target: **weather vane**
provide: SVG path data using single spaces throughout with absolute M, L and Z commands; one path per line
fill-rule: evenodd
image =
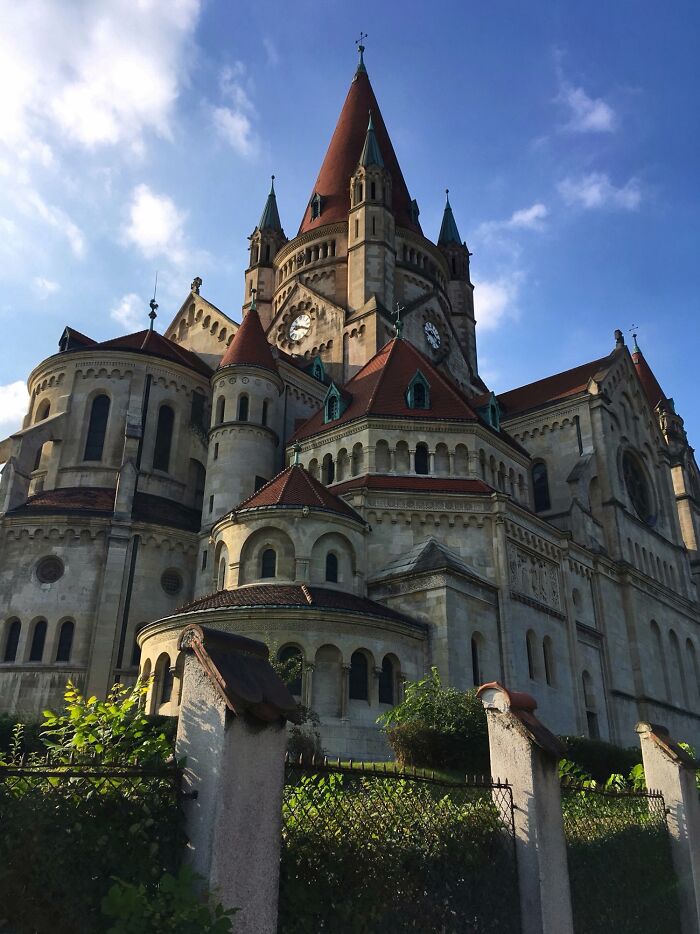
M 406 309 L 397 302 L 396 307 L 394 314 L 396 320 L 394 325 L 395 329 L 396 337 L 400 339 L 403 327 L 403 323 L 401 320 L 401 312 Z
M 150 323 L 149 330 L 153 332 L 155 319 L 157 316 L 157 310 L 159 306 L 156 300 L 158 272 L 156 272 L 153 297 L 149 304 L 150 310 L 149 315 Z
M 369 35 L 361 31 L 360 36 L 355 42 L 356 46 L 358 47 L 359 55 L 358 71 L 362 71 L 366 69 L 365 68 L 363 58 L 363 53 L 365 50 L 364 41 Z

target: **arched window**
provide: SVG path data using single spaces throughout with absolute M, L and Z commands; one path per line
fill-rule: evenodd
M 677 675 L 680 681 L 681 695 L 680 700 L 687 708 L 688 704 L 688 695 L 686 679 L 683 664 L 679 640 L 674 630 L 669 630 L 669 639 L 672 651 L 672 660 L 675 665 Z
M 543 654 L 545 678 L 547 685 L 554 686 L 555 682 L 554 660 L 553 651 L 553 645 L 551 637 L 546 636 L 543 641 Z
M 8 621 L 6 628 L 6 634 L 3 658 L 3 662 L 13 662 L 16 660 L 21 630 L 21 623 L 19 619 L 13 619 Z
M 474 634 L 471 639 L 471 651 L 472 673 L 472 679 L 474 687 L 482 685 L 482 677 L 480 663 L 479 643 L 480 641 L 478 634 Z
M 276 554 L 275 550 L 271 548 L 268 548 L 263 551 L 261 558 L 261 578 L 274 578 L 276 575 Z
M 328 453 L 323 457 L 322 466 L 322 481 L 326 484 L 332 484 L 335 479 L 335 466 L 332 454 Z
M 141 650 L 136 638 L 135 637 L 132 648 L 131 659 L 131 667 L 138 668 L 140 664 L 141 654 Z
M 686 641 L 686 650 L 690 663 L 690 672 L 693 682 L 693 686 L 691 691 L 691 695 L 697 697 L 700 690 L 700 675 L 696 653 L 693 643 L 689 637 Z
M 537 462 L 532 469 L 532 477 L 534 504 L 535 509 L 537 512 L 549 510 L 551 505 L 548 481 L 547 466 L 542 462 Z
M 302 662 L 303 658 L 301 650 L 296 646 L 286 646 L 278 652 L 278 661 L 283 664 L 287 663 L 296 662 L 294 665 L 290 664 L 289 669 L 293 675 L 287 683 L 288 690 L 294 695 L 300 696 L 302 693 Z
M 654 653 L 657 664 L 661 666 L 662 682 L 662 697 L 666 700 L 670 700 L 670 692 L 668 672 L 666 662 L 666 658 L 660 629 L 657 622 L 652 619 L 650 625 L 653 639 L 654 649 Z
M 418 443 L 416 447 L 414 459 L 415 469 L 415 474 L 429 474 L 429 461 L 428 448 L 425 443 Z
M 172 693 L 174 681 L 174 672 L 171 667 L 171 663 L 169 655 L 160 656 L 156 669 L 156 680 L 158 689 L 158 700 L 159 704 L 164 704 L 169 703 L 172 697 Z
M 598 739 L 600 735 L 598 723 L 598 717 L 592 678 L 588 671 L 582 671 L 582 684 L 587 725 L 589 738 L 594 739 Z
M 38 620 L 34 626 L 31 643 L 29 657 L 29 662 L 41 662 L 43 657 L 47 628 L 47 624 L 45 620 Z
M 349 676 L 349 698 L 359 700 L 368 700 L 369 696 L 368 685 L 368 665 L 367 658 L 363 652 L 357 651 L 352 654 Z
M 217 590 L 221 591 L 225 589 L 226 577 L 226 558 L 222 556 L 219 562 L 217 584 Z
M 249 397 L 245 394 L 240 396 L 238 404 L 238 421 L 248 421 L 249 413 Z
M 154 469 L 166 472 L 169 470 L 175 414 L 173 410 L 169 405 L 162 405 L 159 411 L 154 449 L 153 464 Z
M 110 406 L 110 398 L 106 395 L 102 394 L 95 397 L 92 404 L 84 455 L 84 461 L 102 461 L 103 451 Z
M 45 443 L 38 447 L 36 454 L 35 459 L 33 466 L 33 471 L 36 471 L 40 469 L 43 452 Z
M 425 387 L 421 382 L 417 382 L 413 389 L 413 396 L 414 408 L 418 408 L 422 409 L 426 408 L 426 391 Z
M 326 556 L 325 577 L 326 581 L 331 582 L 338 582 L 338 559 L 335 553 L 329 552 Z
M 261 423 L 264 426 L 266 426 L 268 421 L 268 400 L 264 400 L 262 404 Z
M 337 396 L 330 396 L 327 401 L 326 408 L 326 421 L 331 421 L 338 418 L 338 414 L 339 402 Z
M 74 634 L 74 624 L 72 620 L 67 620 L 61 625 L 57 647 L 56 656 L 56 662 L 68 662 L 70 659 Z
M 391 705 L 395 704 L 395 668 L 394 664 L 389 656 L 385 656 L 382 663 L 381 672 L 379 678 L 379 703 Z
M 37 413 L 35 419 L 35 423 L 39 422 L 49 417 L 50 411 L 50 400 L 44 400 L 37 409 Z
M 531 629 L 526 636 L 526 643 L 528 670 L 529 678 L 536 681 L 538 673 L 535 659 L 536 643 L 536 638 L 534 633 Z
M 225 398 L 223 395 L 218 398 L 216 405 L 216 425 L 222 424 L 224 422 L 225 414 Z

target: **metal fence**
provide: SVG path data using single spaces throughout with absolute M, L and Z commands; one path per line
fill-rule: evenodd
M 607 791 L 562 784 L 562 810 L 567 849 L 575 934 L 628 934 L 679 934 L 680 928 L 676 877 L 672 865 L 664 799 L 658 792 Z
M 22 762 L 0 768 L 0 926 L 19 934 L 50 931 L 54 934 L 93 934 L 105 926 L 99 905 L 115 877 L 142 883 L 178 866 L 184 839 L 179 802 L 181 773 L 175 768 L 134 768 L 103 765 L 99 761 L 59 764 L 49 758 L 40 762 L 36 757 L 28 764 Z
M 279 928 L 280 934 L 304 934 L 327 931 L 337 934 L 416 931 L 444 934 L 515 934 L 520 931 L 519 901 L 515 858 L 511 788 L 504 782 L 473 778 L 460 782 L 438 779 L 429 773 L 323 762 L 303 764 L 287 762 L 284 788 Z

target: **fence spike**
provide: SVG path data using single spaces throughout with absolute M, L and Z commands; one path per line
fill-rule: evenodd
M 386 775 L 387 772 L 387 765 L 385 761 L 383 764 L 383 770 Z
M 349 768 L 353 769 L 353 760 L 354 759 L 350 758 L 349 763 Z
M 435 777 L 435 773 L 434 770 L 431 770 L 431 779 L 435 780 L 434 779 Z
M 303 765 L 303 753 L 300 753 L 299 758 L 299 765 Z
M 328 765 L 328 759 L 327 755 L 324 755 L 324 767 L 327 767 Z

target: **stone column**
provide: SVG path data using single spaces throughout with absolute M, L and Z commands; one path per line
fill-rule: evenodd
M 379 685 L 382 672 L 382 668 L 376 666 L 373 670 L 373 675 L 369 701 L 370 705 L 379 706 Z
M 308 708 L 312 707 L 313 691 L 313 682 L 314 664 L 310 663 L 305 663 L 303 670 L 303 688 L 302 703 Z
M 496 681 L 480 687 L 478 692 L 487 713 L 491 769 L 492 774 L 508 781 L 512 787 L 516 852 L 519 884 L 522 934 L 573 934 L 573 925 L 566 848 L 562 818 L 558 764 L 563 749 L 559 741 L 535 716 L 536 701 L 527 694 L 510 692 Z
M 640 721 L 635 727 L 640 739 L 647 787 L 662 793 L 667 810 L 667 817 L 674 868 L 679 881 L 679 897 L 681 913 L 681 929 L 684 934 L 700 934 L 700 801 L 696 784 L 696 762 L 685 750 L 672 740 L 664 727 Z
M 341 686 L 340 709 L 341 719 L 345 719 L 348 717 L 349 683 L 350 665 L 342 665 Z

